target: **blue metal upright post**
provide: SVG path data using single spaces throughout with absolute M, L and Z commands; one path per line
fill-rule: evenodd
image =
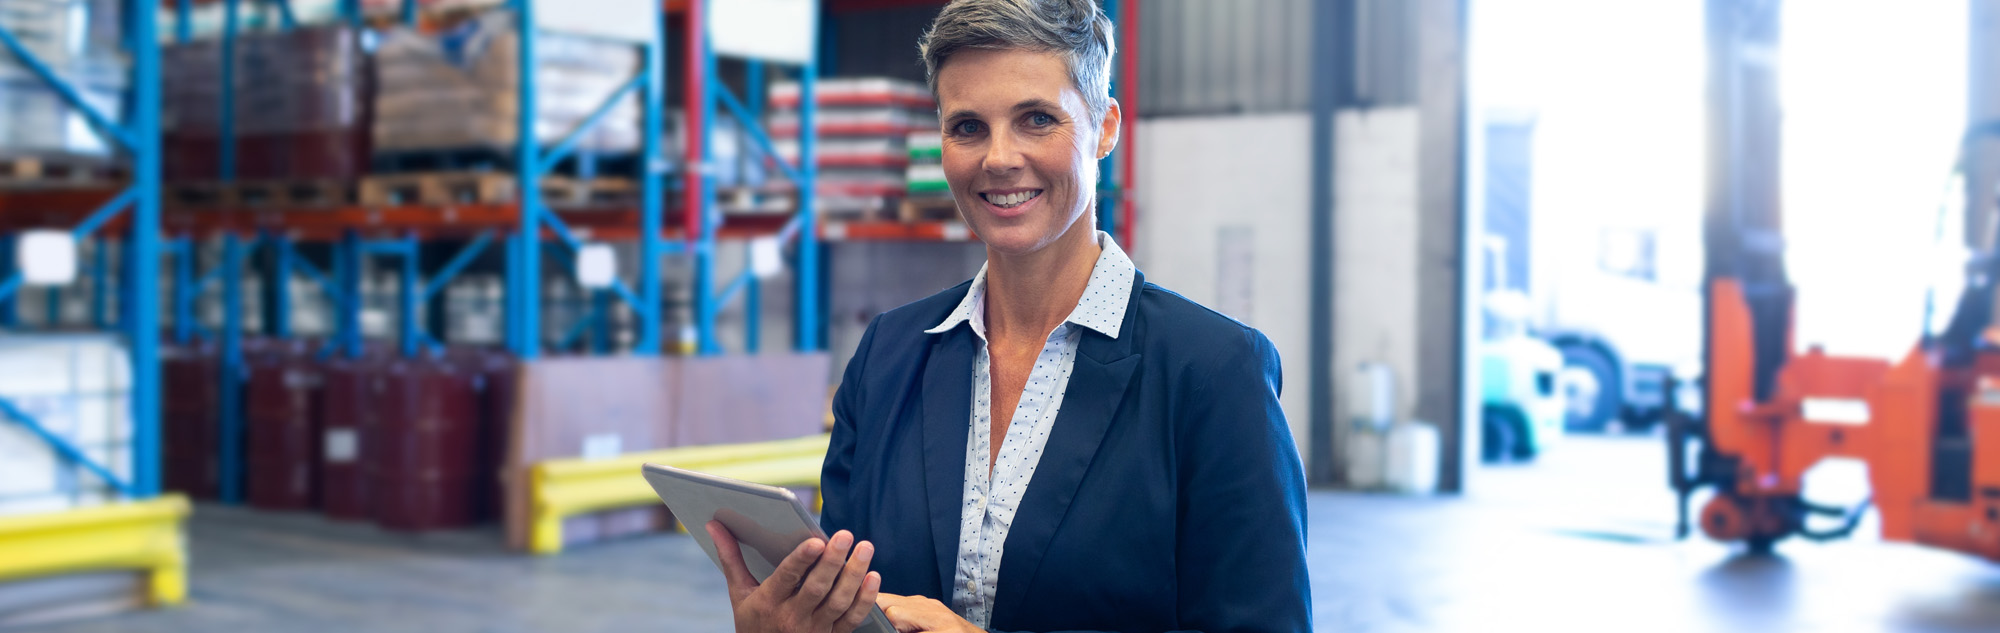
M 267 332 L 271 335 L 280 338 L 291 338 L 292 305 L 291 286 L 295 255 L 291 240 L 281 234 L 275 233 L 266 237 L 265 241 L 271 250 L 273 257 L 271 278 L 266 281 L 276 287 L 269 293 L 273 301 L 271 323 L 267 324 Z
M 175 272 L 172 308 L 174 312 L 174 336 L 177 343 L 186 343 L 190 341 L 197 326 L 194 305 L 198 295 L 196 270 L 197 243 L 186 236 L 179 236 L 173 242 Z
M 14 271 L 16 255 L 14 250 L 15 240 L 14 235 L 0 235 L 0 279 L 5 279 L 11 277 Z M 14 294 L 8 293 L 0 293 L 0 327 L 14 327 L 18 325 L 18 306 Z
M 521 360 L 532 360 L 540 355 L 540 253 L 541 215 L 544 211 L 540 185 L 542 173 L 537 134 L 537 65 L 536 48 L 537 33 L 533 0 L 516 0 L 514 4 L 517 21 L 519 68 L 519 82 L 516 168 L 519 193 L 519 221 L 514 254 L 519 260 L 509 279 L 507 293 L 515 298 L 515 312 L 508 315 L 508 321 L 516 330 L 514 354 Z
M 816 81 L 819 75 L 817 63 L 809 62 L 800 71 L 801 96 L 799 141 L 800 149 L 800 171 L 802 182 L 798 184 L 800 230 L 798 234 L 797 264 L 794 268 L 796 299 L 794 308 L 795 348 L 800 351 L 813 351 L 821 349 L 820 332 L 820 261 L 816 206 L 817 161 L 816 156 Z
M 223 281 L 223 320 L 220 335 L 222 346 L 220 353 L 220 444 L 219 448 L 220 500 L 228 504 L 241 504 L 244 496 L 243 453 L 245 428 L 242 407 L 242 380 L 244 373 L 244 361 L 242 349 L 242 274 L 245 246 L 235 233 L 224 235 L 221 277 Z
M 666 25 L 661 3 L 651 3 L 654 38 L 645 48 L 642 118 L 643 129 L 641 171 L 641 222 L 639 291 L 642 305 L 634 306 L 638 334 L 634 354 L 645 356 L 659 355 L 662 345 L 662 298 L 661 260 L 665 253 L 663 230 L 664 198 L 663 173 L 666 168 L 663 143 L 665 104 Z
M 338 340 L 343 353 L 350 358 L 360 357 L 362 353 L 362 337 L 360 317 L 362 311 L 361 278 L 363 269 L 361 241 L 357 231 L 347 230 L 336 250 L 336 262 L 340 301 L 335 308 L 338 312 Z
M 111 327 L 108 309 L 109 285 L 110 275 L 108 269 L 110 240 L 100 237 L 94 241 L 92 259 L 91 275 L 90 318 L 94 328 L 107 329 Z
M 237 159 L 236 151 L 234 90 L 235 54 L 240 0 L 224 0 L 224 22 L 222 26 L 220 83 L 221 91 L 218 131 L 220 162 L 218 176 L 222 182 L 232 182 L 235 178 Z
M 712 173 L 713 133 L 716 118 L 715 97 L 711 88 L 718 81 L 713 47 L 705 34 L 709 0 L 690 0 L 690 28 L 702 32 L 700 45 L 701 57 L 697 62 L 701 70 L 695 88 L 701 90 L 699 129 L 689 131 L 699 135 L 700 163 L 687 165 L 687 169 L 698 171 L 702 185 L 699 206 L 686 211 L 699 217 L 700 234 L 694 237 L 694 302 L 699 355 L 720 354 L 722 350 L 715 328 L 719 308 L 713 280 L 717 232 L 717 204 L 716 181 Z
M 399 323 L 400 353 L 406 357 L 413 357 L 417 355 L 422 335 L 420 313 L 422 294 L 420 290 L 421 278 L 419 268 L 419 242 L 415 236 L 404 238 L 401 270 L 402 278 L 399 284 Z

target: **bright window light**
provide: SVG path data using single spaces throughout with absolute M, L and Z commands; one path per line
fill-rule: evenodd
M 1873 0 L 1810 0 L 1783 3 L 1781 78 L 1783 117 L 1783 207 L 1787 268 L 1797 291 L 1795 339 L 1801 348 L 1817 344 L 1836 354 L 1896 358 L 1908 352 L 1924 330 L 1925 291 L 1944 262 L 1946 269 L 1963 264 L 1962 241 L 1956 237 L 1962 218 L 1947 218 L 1940 241 L 1939 210 L 1952 203 L 1947 189 L 1966 119 L 1968 3 L 1963 0 L 1907 0 L 1889 5 Z M 1938 309 L 1949 311 L 1957 289 L 1945 287 Z

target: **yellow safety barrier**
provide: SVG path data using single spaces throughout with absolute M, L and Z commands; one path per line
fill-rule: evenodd
M 830 441 L 829 434 L 794 439 L 755 443 L 686 447 L 628 454 L 606 459 L 565 458 L 540 462 L 531 469 L 531 507 L 530 550 L 537 554 L 558 554 L 563 548 L 562 522 L 568 517 L 605 510 L 659 503 L 658 497 L 639 473 L 645 463 L 657 463 L 766 485 L 818 488 L 821 468 Z
M 182 603 L 186 596 L 186 557 L 182 523 L 191 511 L 185 497 L 170 495 L 146 501 L 114 504 L 54 513 L 0 517 L 0 581 L 73 573 L 126 569 L 148 571 L 150 603 L 157 607 Z

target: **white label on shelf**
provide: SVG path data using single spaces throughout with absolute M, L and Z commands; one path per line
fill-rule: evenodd
M 709 31 L 714 51 L 720 54 L 796 64 L 812 62 L 816 46 L 818 4 L 817 0 L 730 0 L 707 3 Z
M 753 272 L 757 277 L 767 279 L 774 277 L 782 273 L 784 269 L 784 265 L 782 253 L 782 244 L 776 236 L 768 236 L 754 239 L 750 243 L 750 264 Z
M 603 433 L 590 435 L 584 438 L 582 449 L 582 457 L 586 459 L 604 459 L 615 458 L 622 454 L 622 437 L 616 433 Z
M 948 241 L 966 241 L 971 236 L 967 226 L 958 222 L 948 222 L 943 224 L 943 238 Z
M 71 284 L 77 278 L 79 257 L 76 238 L 66 231 L 42 230 L 23 231 L 17 238 L 16 262 L 23 284 L 35 286 L 58 286 Z
M 358 458 L 358 437 L 357 430 L 353 428 L 331 428 L 325 432 L 325 458 L 327 463 L 334 464 L 352 463 Z
M 824 227 L 823 234 L 823 239 L 830 241 L 838 241 L 846 239 L 847 235 L 847 227 L 845 222 L 827 222 Z
M 576 254 L 575 268 L 578 284 L 584 288 L 599 289 L 611 287 L 617 280 L 616 252 L 609 244 L 589 243 L 579 248 Z

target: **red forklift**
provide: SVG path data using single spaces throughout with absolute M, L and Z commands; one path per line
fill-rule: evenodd
M 1690 495 L 1706 487 L 1715 491 L 1693 520 L 1714 541 L 1746 544 L 1752 553 L 1766 553 L 1786 538 L 1832 539 L 1851 535 L 1871 505 L 1880 516 L 1881 538 L 1949 549 L 2000 562 L 2000 329 L 1993 321 L 2000 262 L 1993 252 L 2000 239 L 1983 244 L 1986 253 L 1969 264 L 1966 284 L 1956 302 L 1932 302 L 1953 310 L 1948 326 L 1933 332 L 1912 331 L 1913 347 L 1897 361 L 1836 357 L 1815 349 L 1796 352 L 1792 338 L 1794 295 L 1784 268 L 1778 192 L 1779 142 L 1775 68 L 1778 2 L 1771 0 L 1709 0 L 1710 195 L 1705 225 L 1708 260 L 1703 418 L 1676 417 L 1668 422 L 1669 479 L 1680 500 L 1680 536 L 1690 533 Z M 1803 484 L 1807 469 L 1829 457 L 1855 458 L 1867 464 L 1872 498 L 1858 507 L 1827 507 L 1810 502 Z M 2000 121 L 1974 127 L 1966 136 L 1966 145 L 2000 135 Z M 1969 208 L 1984 214 L 1998 201 L 1968 185 Z M 1815 530 L 1807 518 L 1821 516 L 1834 527 Z

